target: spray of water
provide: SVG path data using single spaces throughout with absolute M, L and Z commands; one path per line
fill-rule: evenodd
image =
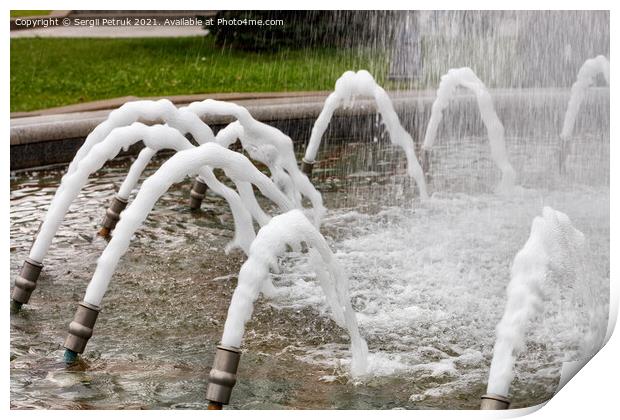
M 112 239 L 105 249 L 98 261 L 96 270 L 86 292 L 84 300 L 88 303 L 99 306 L 120 258 L 127 251 L 131 238 L 136 230 L 140 227 L 161 195 L 167 191 L 171 185 L 182 180 L 186 176 L 198 172 L 203 179 L 209 180 L 209 173 L 203 167 L 221 168 L 236 185 L 253 184 L 268 198 L 275 202 L 283 212 L 291 210 L 293 205 L 272 182 L 268 177 L 256 169 L 248 159 L 241 154 L 229 150 L 214 143 L 208 143 L 198 147 L 178 152 L 161 166 L 154 174 L 144 181 L 135 199 L 124 212 L 114 232 Z M 252 238 L 246 238 L 250 243 Z
M 345 72 L 336 82 L 334 91 L 327 98 L 323 108 L 313 127 L 304 158 L 305 162 L 314 162 L 316 158 L 323 136 L 334 113 L 338 108 L 358 97 L 367 97 L 374 98 L 378 112 L 381 116 L 388 132 L 392 143 L 402 148 L 406 155 L 408 175 L 414 179 L 420 191 L 420 196 L 424 199 L 428 198 L 427 190 L 423 172 L 416 156 L 412 137 L 402 126 L 388 95 L 382 87 L 378 85 L 370 73 L 365 70 L 361 70 L 356 73 L 352 71 Z
M 507 396 L 514 374 L 514 364 L 517 356 L 525 348 L 526 331 L 532 317 L 541 311 L 546 292 L 542 286 L 549 270 L 555 270 L 565 277 L 574 276 L 583 253 L 585 240 L 583 234 L 573 227 L 568 216 L 545 206 L 542 217 L 538 216 L 533 221 L 530 235 L 524 246 L 517 254 L 512 265 L 510 282 L 507 289 L 507 301 L 504 314 L 496 329 L 497 336 L 490 371 L 487 392 Z
M 271 269 L 278 272 L 278 257 L 284 254 L 288 245 L 299 250 L 303 241 L 309 248 L 310 258 L 332 314 L 334 321 L 340 326 L 347 329 L 351 340 L 351 348 L 352 356 L 351 371 L 354 376 L 366 373 L 368 348 L 365 341 L 360 335 L 356 316 L 351 305 L 349 293 L 348 278 L 338 263 L 322 235 L 308 220 L 299 209 L 275 217 L 260 230 L 250 249 L 249 257 L 240 270 L 237 287 L 234 292 L 229 309 L 221 344 L 227 346 L 240 347 L 246 324 L 250 319 L 254 308 L 254 304 L 265 284 L 270 282 L 269 274 Z
M 487 130 L 491 151 L 491 157 L 502 173 L 501 183 L 497 186 L 497 192 L 510 192 L 515 185 L 516 173 L 509 161 L 504 138 L 504 128 L 495 111 L 492 99 L 486 87 L 469 67 L 455 69 L 450 69 L 441 79 L 436 98 L 432 106 L 431 116 L 427 128 L 422 149 L 430 152 L 435 141 L 439 125 L 441 123 L 443 111 L 447 108 L 458 87 L 462 86 L 472 91 L 476 96 L 481 116 Z
M 267 165 L 276 184 L 296 203 L 297 207 L 301 206 L 301 195 L 306 197 L 312 202 L 315 223 L 318 227 L 325 212 L 321 195 L 315 188 L 306 176 L 298 168 L 292 140 L 278 129 L 255 120 L 245 108 L 230 102 L 222 102 L 213 100 L 191 103 L 186 109 L 197 115 L 202 116 L 209 114 L 214 115 L 232 115 L 238 120 L 218 141 L 222 146 L 229 147 L 238 138 L 250 157 Z

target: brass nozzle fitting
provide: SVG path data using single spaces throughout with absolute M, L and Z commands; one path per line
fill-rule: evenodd
M 302 158 L 301 167 L 301 171 L 309 177 L 307 178 L 311 178 L 313 170 L 313 165 L 314 167 L 315 162 L 309 162 L 304 159 L 306 158 Z
M 236 375 L 241 353 L 238 348 L 221 346 L 218 346 L 212 368 L 209 374 L 209 382 L 206 397 L 210 404 L 215 406 L 229 403 L 232 390 L 236 382 Z
M 506 397 L 501 395 L 495 394 L 486 394 L 481 397 L 481 403 L 480 410 L 501 410 L 508 409 L 510 405 L 510 400 Z
M 16 279 L 14 288 L 11 296 L 13 301 L 19 304 L 24 304 L 28 303 L 30 297 L 36 286 L 36 284 L 43 266 L 43 264 L 26 257 L 18 278 Z
M 99 235 L 106 237 L 113 231 L 116 225 L 120 219 L 120 213 L 127 207 L 128 201 L 122 198 L 117 195 L 115 195 L 112 199 L 104 217 L 101 230 L 99 231 Z
M 200 209 L 202 202 L 206 195 L 207 186 L 200 178 L 196 178 L 192 184 L 192 188 L 190 192 L 190 210 L 196 210 Z
M 80 302 L 73 320 L 69 325 L 69 333 L 65 341 L 63 346 L 67 349 L 79 354 L 83 353 L 87 343 L 93 333 L 94 326 L 98 316 L 100 309 L 99 307 L 85 302 Z

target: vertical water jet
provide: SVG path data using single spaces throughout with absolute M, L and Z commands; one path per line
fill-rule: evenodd
M 574 272 L 574 268 L 582 254 L 585 240 L 583 234 L 573 227 L 568 216 L 549 207 L 544 207 L 542 217 L 538 216 L 533 220 L 529 238 L 521 250 L 517 253 L 511 268 L 511 278 L 507 290 L 507 300 L 504 314 L 496 329 L 497 338 L 494 347 L 487 388 L 487 393 L 483 398 L 481 408 L 496 409 L 508 408 L 509 402 L 508 396 L 510 385 L 514 377 L 514 366 L 517 356 L 524 348 L 529 321 L 542 310 L 545 293 L 542 284 L 550 268 L 561 270 L 565 273 Z

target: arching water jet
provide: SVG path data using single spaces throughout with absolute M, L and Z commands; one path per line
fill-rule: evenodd
M 571 93 L 560 136 L 561 146 L 559 164 L 561 174 L 565 171 L 566 162 L 569 155 L 573 153 L 572 146 L 572 140 L 574 128 L 578 112 L 586 94 L 587 90 L 595 84 L 597 75 L 602 74 L 607 84 L 609 85 L 610 62 L 603 54 L 596 57 L 586 60 L 580 69 L 578 73 L 576 82 L 572 86 Z
M 388 132 L 391 143 L 402 148 L 407 158 L 407 170 L 410 177 L 414 179 L 420 192 L 420 196 L 424 199 L 428 198 L 426 183 L 423 171 L 417 159 L 413 140 L 410 134 L 403 128 L 395 111 L 389 96 L 383 88 L 378 85 L 370 73 L 365 70 L 361 70 L 356 73 L 352 71 L 345 72 L 336 82 L 334 91 L 328 96 L 322 110 L 313 127 L 302 163 L 302 170 L 310 176 L 324 134 L 335 111 L 347 102 L 359 97 L 369 97 L 375 100 L 378 112 L 381 116 Z
M 299 170 L 295 157 L 293 142 L 289 137 L 276 128 L 255 120 L 245 108 L 230 102 L 222 102 L 208 99 L 204 101 L 189 104 L 186 109 L 201 117 L 207 115 L 234 116 L 238 121 L 229 125 L 217 142 L 224 147 L 229 147 L 238 139 L 251 158 L 265 164 L 269 169 L 275 183 L 294 203 L 297 207 L 301 207 L 301 196 L 308 198 L 312 204 L 315 225 L 319 226 L 325 211 L 321 194 L 316 189 L 305 175 Z
M 278 205 L 281 211 L 286 212 L 293 208 L 292 204 L 266 175 L 257 170 L 245 156 L 214 143 L 208 143 L 198 147 L 178 152 L 167 161 L 151 176 L 143 183 L 135 199 L 124 212 L 112 238 L 100 257 L 94 274 L 88 286 L 81 306 L 88 305 L 90 309 L 98 312 L 101 302 L 120 259 L 128 249 L 132 236 L 148 216 L 157 201 L 173 184 L 181 181 L 185 176 L 197 173 L 204 179 L 208 181 L 211 171 L 204 168 L 221 168 L 238 186 L 244 184 L 254 184 L 268 198 Z M 82 353 L 92 334 L 96 317 L 83 317 L 79 309 L 70 327 L 69 334 L 65 342 L 68 360 L 74 359 L 76 354 Z
M 259 231 L 250 249 L 248 259 L 241 268 L 238 279 L 238 284 L 233 294 L 228 312 L 221 343 L 217 350 L 214 365 L 209 376 L 209 385 L 207 391 L 207 399 L 214 404 L 228 404 L 235 381 L 241 344 L 245 329 L 245 325 L 251 318 L 255 302 L 266 283 L 270 282 L 269 275 L 271 269 L 278 271 L 278 257 L 284 254 L 288 246 L 299 250 L 304 242 L 308 247 L 312 263 L 334 320 L 339 326 L 346 329 L 350 337 L 352 355 L 351 372 L 355 377 L 366 373 L 368 349 L 365 340 L 361 337 L 355 313 L 352 308 L 349 293 L 348 278 L 338 263 L 322 235 L 308 220 L 299 209 L 275 217 Z
M 509 161 L 504 138 L 504 128 L 495 111 L 492 99 L 486 87 L 470 68 L 464 68 L 450 69 L 442 78 L 437 92 L 437 96 L 432 106 L 431 116 L 426 131 L 423 146 L 423 166 L 429 168 L 430 151 L 436 139 L 437 133 L 444 111 L 448 106 L 458 87 L 462 86 L 472 91 L 476 96 L 481 116 L 487 130 L 491 151 L 491 157 L 503 175 L 496 189 L 499 192 L 509 192 L 514 188 L 516 177 L 515 171 Z
M 49 207 L 48 211 L 31 248 L 29 255 L 23 266 L 19 276 L 16 280 L 12 296 L 13 306 L 17 309 L 28 301 L 34 289 L 53 239 L 61 224 L 70 206 L 86 183 L 90 175 L 98 170 L 109 160 L 116 156 L 122 150 L 140 141 L 146 145 L 144 157 L 163 149 L 181 150 L 196 149 L 193 145 L 174 128 L 160 125 L 150 126 L 134 122 L 131 126 L 114 128 L 104 140 L 94 145 L 90 151 L 78 161 L 73 171 L 65 175 Z M 250 216 L 245 209 L 238 195 L 216 179 L 210 168 L 204 167 L 203 177 L 214 191 L 226 199 L 231 208 L 235 222 L 236 240 L 232 245 L 241 247 L 246 253 L 255 235 Z M 143 161 L 138 165 L 132 165 L 132 169 L 115 200 L 120 203 L 107 213 L 106 220 L 118 220 L 126 202 L 125 197 L 119 197 L 120 193 L 127 194 L 132 189 L 127 186 L 136 184 Z M 251 200 L 247 188 L 241 184 L 246 202 Z

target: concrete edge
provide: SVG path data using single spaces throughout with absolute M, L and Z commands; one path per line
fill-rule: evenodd
M 70 161 L 72 156 L 90 132 L 99 124 L 106 119 L 111 109 L 91 111 L 26 117 L 12 119 L 10 128 L 11 170 L 16 170 Z M 258 99 L 246 99 L 234 100 L 238 104 L 246 107 L 255 119 L 277 127 L 291 136 L 296 144 L 300 145 L 307 140 L 314 122 L 322 110 L 327 92 L 303 93 L 298 92 L 286 97 L 275 95 Z M 564 109 L 570 97 L 570 89 L 503 89 L 490 91 L 498 111 L 510 104 L 518 104 L 523 108 L 538 108 L 552 105 L 557 109 Z M 416 136 L 423 135 L 424 125 L 435 97 L 434 91 L 403 91 L 390 93 L 395 110 L 405 125 L 415 124 Z M 334 117 L 339 120 L 343 130 L 350 131 L 353 121 L 347 122 L 350 117 L 367 119 L 376 125 L 375 119 L 376 109 L 374 100 L 368 99 L 356 100 L 354 107 L 342 107 L 335 112 Z M 215 130 L 233 121 L 233 117 L 207 115 L 202 119 Z M 465 91 L 454 98 L 455 106 L 476 104 L 475 95 Z M 609 90 L 605 88 L 595 88 L 593 93 L 587 96 L 593 99 L 609 96 Z M 141 121 L 147 124 L 159 123 L 162 121 Z M 182 97 L 188 99 L 196 99 L 191 95 Z M 478 119 L 477 113 L 471 115 Z

